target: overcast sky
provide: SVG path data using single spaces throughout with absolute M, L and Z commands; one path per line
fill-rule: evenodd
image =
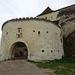
M 2 25 L 5 21 L 6 21 L 13 18 L 26 17 L 34 17 L 41 13 L 45 8 L 49 6 L 52 10 L 56 10 L 61 8 L 75 4 L 75 0 L 0 0 L 0 29 Z M 1 35 L 1 29 L 0 31 L 0 37 Z

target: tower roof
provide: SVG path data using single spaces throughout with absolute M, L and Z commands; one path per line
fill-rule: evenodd
M 48 6 L 42 13 L 37 16 L 40 16 L 46 14 L 53 12 L 53 10 L 51 10 Z

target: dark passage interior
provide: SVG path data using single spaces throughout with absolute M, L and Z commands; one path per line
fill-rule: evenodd
M 20 42 L 19 42 L 15 44 L 14 47 L 12 54 L 13 54 L 13 58 L 17 59 L 21 59 L 22 58 L 27 59 L 28 55 L 28 51 L 27 47 L 24 43 Z

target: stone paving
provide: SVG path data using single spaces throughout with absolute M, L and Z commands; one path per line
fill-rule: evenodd
M 51 70 L 47 69 L 42 69 L 38 68 L 35 64 L 28 62 L 25 60 L 8 60 L 10 61 L 5 61 L 0 63 L 0 75 L 56 75 L 54 74 L 53 73 Z

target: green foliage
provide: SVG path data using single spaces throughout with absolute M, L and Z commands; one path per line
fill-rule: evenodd
M 7 59 L 0 61 L 0 63 L 6 61 L 10 60 L 11 59 Z
M 67 59 L 68 58 L 63 57 L 63 58 L 59 60 L 49 61 L 44 63 L 42 62 L 38 62 L 28 61 L 34 63 L 35 64 L 39 67 L 42 68 L 46 68 L 54 70 L 54 74 L 55 73 L 58 75 L 68 75 L 70 72 L 71 75 L 75 75 L 75 61 Z

